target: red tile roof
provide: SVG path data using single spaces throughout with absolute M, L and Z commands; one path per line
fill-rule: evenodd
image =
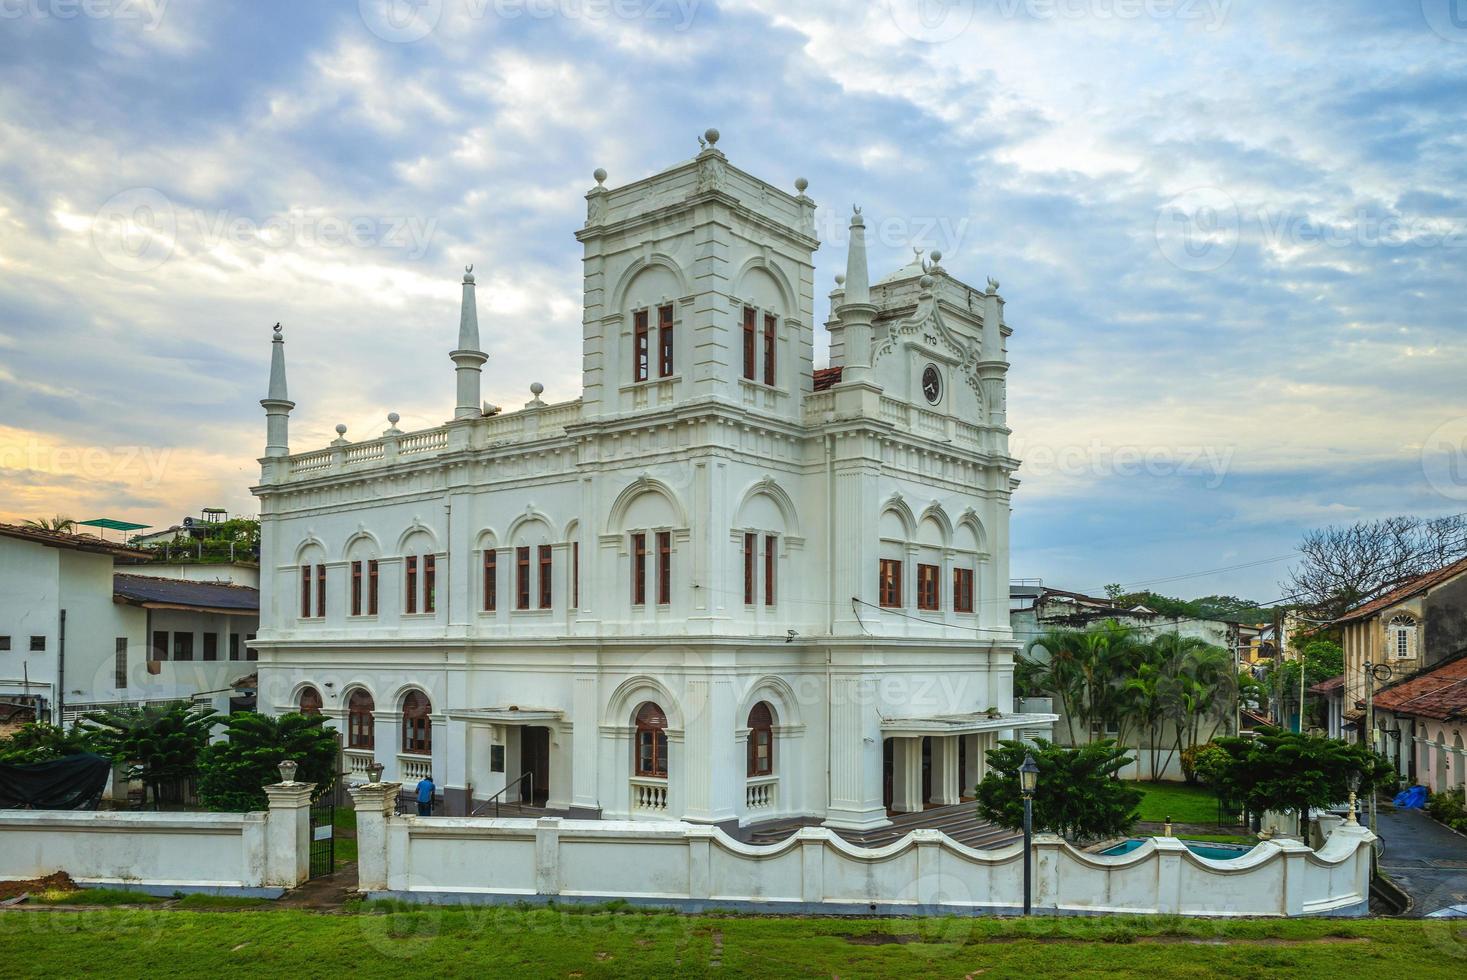
M 815 391 L 827 390 L 840 382 L 843 371 L 842 366 L 815 369 L 813 377 Z
M 1343 688 L 1345 684 L 1345 677 L 1343 674 L 1318 683 L 1309 687 L 1308 692 L 1318 694 L 1330 694 Z
M 1416 675 L 1375 695 L 1374 706 L 1401 714 L 1445 720 L 1467 716 L 1467 657 L 1460 657 L 1433 669 Z
M 1393 589 L 1346 612 L 1335 622 L 1344 623 L 1367 618 L 1400 602 L 1467 572 L 1467 557 L 1412 579 Z
M 56 547 L 92 553 L 109 554 L 116 558 L 143 560 L 151 559 L 151 552 L 108 541 L 93 535 L 62 532 L 4 523 L 0 523 L 0 536 L 29 541 L 50 547 Z

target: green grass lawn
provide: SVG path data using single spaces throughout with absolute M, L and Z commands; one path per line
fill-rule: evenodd
M 1163 918 L 905 919 L 764 918 L 546 909 L 416 907 L 385 912 L 375 903 L 356 913 L 321 914 L 299 911 L 160 911 L 155 909 L 0 912 L 0 957 L 9 976 L 280 976 L 284 975 L 594 977 L 923 977 L 1172 976 L 1217 977 L 1384 975 L 1462 977 L 1467 935 L 1447 923 L 1398 920 L 1187 920 Z
M 1140 820 L 1148 822 L 1162 822 L 1169 816 L 1175 823 L 1216 824 L 1218 813 L 1216 798 L 1209 789 L 1180 783 L 1152 782 L 1135 782 L 1134 786 L 1142 791 L 1144 795 L 1138 807 Z

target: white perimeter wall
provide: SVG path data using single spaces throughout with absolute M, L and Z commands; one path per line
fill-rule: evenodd
M 0 810 L 0 880 L 29 880 L 64 871 L 82 885 L 122 887 L 161 895 L 179 891 L 275 897 L 306 879 L 309 866 L 310 822 L 309 815 L 311 783 L 266 785 L 270 810 L 250 813 L 149 813 L 94 811 Z
M 745 846 L 712 827 L 678 823 L 651 825 L 642 822 L 400 817 L 358 810 L 358 824 L 381 824 L 359 838 L 361 887 L 375 895 L 430 901 L 514 901 L 534 897 L 587 901 L 618 899 L 689 909 L 720 908 L 823 913 L 1013 913 L 1023 906 L 1022 844 L 986 852 L 966 848 L 937 831 L 920 830 L 885 848 L 855 848 L 824 828 L 806 828 L 776 846 Z M 1339 829 L 1318 853 L 1295 841 L 1264 842 L 1241 858 L 1218 862 L 1195 856 L 1174 838 L 1155 839 L 1124 856 L 1108 857 L 1082 852 L 1055 837 L 1043 836 L 1035 844 L 1034 909 L 1052 914 L 1137 913 L 1236 916 L 1363 915 L 1367 911 L 1370 834 L 1357 827 Z
M 87 812 L 27 811 L 0 811 L 0 879 L 27 880 L 65 870 L 80 884 L 115 886 L 155 891 L 259 890 L 261 894 L 279 894 L 280 888 L 266 889 L 266 814 Z

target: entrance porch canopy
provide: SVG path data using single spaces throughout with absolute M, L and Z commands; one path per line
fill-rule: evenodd
M 449 717 L 456 720 L 485 722 L 504 725 L 517 725 L 544 726 L 562 722 L 564 718 L 564 711 L 556 709 L 524 708 L 511 706 L 471 709 L 455 709 L 448 712 Z
M 881 727 L 883 735 L 893 737 L 950 736 L 1015 729 L 1050 728 L 1060 717 L 1055 714 L 1027 713 L 1004 713 L 992 718 L 985 711 L 959 714 L 903 718 L 884 718 Z

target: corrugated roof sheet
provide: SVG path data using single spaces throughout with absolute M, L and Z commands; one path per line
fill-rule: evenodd
M 1467 571 L 1467 557 L 1417 577 L 1393 589 L 1346 612 L 1335 622 L 1344 623 L 1366 618 Z
M 259 611 L 259 592 L 253 588 L 229 584 L 202 582 L 117 573 L 114 577 L 114 595 L 135 603 L 251 611 Z
M 1459 658 L 1410 678 L 1373 696 L 1375 707 L 1403 714 L 1444 720 L 1467 715 L 1467 656 Z
M 1345 683 L 1345 677 L 1343 674 L 1318 683 L 1309 687 L 1307 691 L 1317 694 L 1329 694 L 1334 692 L 1343 688 Z

